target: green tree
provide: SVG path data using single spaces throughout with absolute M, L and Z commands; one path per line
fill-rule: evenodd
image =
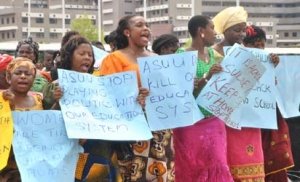
M 97 41 L 98 39 L 98 30 L 96 26 L 94 25 L 93 24 L 92 20 L 87 17 L 87 15 L 84 15 L 83 17 L 76 19 L 72 20 L 71 23 L 71 29 L 79 32 L 80 34 L 81 35 L 85 37 L 90 41 Z

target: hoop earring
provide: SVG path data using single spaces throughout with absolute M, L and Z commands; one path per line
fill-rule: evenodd
M 201 38 L 204 38 L 205 36 L 202 32 L 201 34 Z

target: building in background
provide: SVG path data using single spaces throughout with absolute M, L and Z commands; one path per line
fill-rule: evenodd
M 70 29 L 71 20 L 85 15 L 89 18 L 93 20 L 94 24 L 96 24 L 97 14 L 97 4 L 92 0 L 65 0 L 64 6 L 65 8 L 65 13 L 63 16 L 62 7 L 62 0 L 7 0 L 1 3 L 0 20 L 0 42 L 7 42 L 25 39 L 30 35 L 35 41 L 40 42 L 47 43 L 56 42 L 60 42 L 63 34 Z M 30 14 L 30 23 L 28 23 L 28 17 Z M 63 18 L 64 22 L 65 28 L 62 26 Z M 29 9 L 28 7 L 29 1 L 31 5 Z
M 249 14 L 248 23 L 256 25 L 263 28 L 266 32 L 267 36 L 267 47 L 291 47 L 300 46 L 300 0 L 287 0 L 283 1 L 279 0 L 262 0 L 258 1 L 246 0 L 240 0 L 239 4 L 245 8 Z M 173 31 L 171 32 L 177 35 L 181 43 L 186 42 L 188 37 L 187 24 L 188 21 L 192 15 L 200 14 L 214 17 L 218 12 L 227 7 L 236 6 L 237 2 L 236 0 L 145 0 L 137 0 L 136 14 L 144 15 L 144 9 L 145 9 L 147 21 L 150 23 L 154 38 L 160 34 L 159 25 L 166 24 L 173 27 Z M 146 2 L 146 6 L 144 6 L 144 2 Z
M 105 36 L 115 29 L 120 18 L 126 15 L 138 14 L 145 17 L 151 28 L 152 32 L 152 40 L 164 33 L 173 33 L 178 37 L 181 43 L 185 43 L 189 36 L 187 29 L 187 23 L 191 16 L 198 14 L 207 15 L 213 17 L 220 11 L 227 7 L 236 5 L 236 0 L 6 0 L 6 1 L 0 4 L 0 42 L 14 41 L 23 39 L 28 36 L 28 28 L 30 28 L 30 35 L 38 42 L 60 42 L 62 36 L 64 32 L 70 30 L 70 24 L 73 19 L 86 15 L 103 31 Z M 267 33 L 267 47 L 291 47 L 300 46 L 300 0 L 294 0 L 262 0 L 258 1 L 246 0 L 240 0 L 239 4 L 244 7 L 248 11 L 249 15 L 248 23 L 262 27 Z M 28 1 L 31 5 L 30 12 L 30 27 L 28 21 Z M 98 24 L 98 12 L 102 18 L 99 26 Z M 65 23 L 63 27 L 63 18 Z M 100 6 L 100 11 L 97 10 Z

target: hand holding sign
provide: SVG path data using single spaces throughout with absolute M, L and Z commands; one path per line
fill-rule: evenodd
M 114 74 L 107 76 L 99 77 L 93 76 L 93 75 L 58 69 L 59 79 L 59 83 L 63 91 L 63 96 L 60 100 L 60 104 L 66 125 L 68 136 L 72 138 L 99 139 L 112 140 L 146 140 L 152 137 L 143 112 L 141 107 L 136 101 L 138 93 L 136 73 L 134 72 L 126 72 Z
M 248 51 L 236 44 L 236 45 L 231 48 L 228 53 L 223 60 L 221 64 L 223 68 L 223 72 L 214 75 L 209 81 L 203 89 L 197 98 L 197 103 L 201 106 L 214 114 L 224 121 L 228 126 L 235 128 L 240 128 L 241 126 L 240 121 L 234 121 L 230 118 L 233 112 L 241 103 L 246 97 L 250 91 L 263 74 L 265 70 L 264 66 Z
M 154 131 L 186 126 L 191 125 L 203 118 L 195 102 L 193 94 L 194 80 L 196 73 L 197 51 L 191 51 L 178 54 L 174 54 L 159 56 L 144 57 L 138 58 L 138 62 L 141 74 L 142 86 L 150 90 L 150 94 L 146 99 L 146 105 L 145 107 L 147 115 L 147 120 L 152 131 Z

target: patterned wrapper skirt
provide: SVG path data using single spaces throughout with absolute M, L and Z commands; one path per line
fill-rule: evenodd
M 260 182 L 264 181 L 265 174 L 264 169 L 264 159 L 262 147 L 261 134 L 261 130 L 252 128 L 244 128 L 240 130 L 235 129 L 226 127 L 227 133 L 228 157 L 228 161 L 230 168 L 231 173 L 235 181 L 251 181 Z

